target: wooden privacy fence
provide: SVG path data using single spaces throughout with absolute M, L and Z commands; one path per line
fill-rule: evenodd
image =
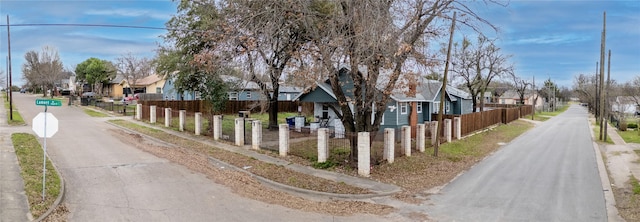
M 521 106 L 515 106 L 512 108 L 502 108 L 489 110 L 481 112 L 476 112 L 467 114 L 459 115 L 443 115 L 443 119 L 452 119 L 453 124 L 453 117 L 460 117 L 461 125 L 461 133 L 463 136 L 468 135 L 478 130 L 481 130 L 493 125 L 501 123 L 509 123 L 527 115 L 530 115 L 533 109 L 531 105 L 525 105 Z M 437 121 L 437 114 L 432 114 L 432 119 Z M 440 129 L 441 135 L 439 136 L 444 136 L 442 125 Z
M 186 101 L 174 100 L 149 100 L 145 101 L 138 101 L 145 106 L 150 106 L 154 105 L 157 107 L 166 108 L 170 108 L 173 110 L 185 110 L 188 112 L 200 112 L 204 114 L 208 114 L 210 105 L 207 101 L 201 100 L 190 100 Z M 226 101 L 225 110 L 220 114 L 238 114 L 239 111 L 244 111 L 248 110 L 254 113 L 260 112 L 260 103 L 264 103 L 267 101 Z M 278 112 L 298 112 L 298 107 L 302 107 L 302 113 L 307 114 L 313 114 L 313 103 L 308 102 L 288 101 L 278 101 Z M 145 112 L 149 110 L 143 110 L 143 117 Z

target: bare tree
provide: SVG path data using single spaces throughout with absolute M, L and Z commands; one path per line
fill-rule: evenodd
M 116 59 L 116 66 L 118 71 L 128 83 L 130 87 L 137 86 L 139 80 L 152 74 L 154 70 L 153 63 L 151 59 L 144 57 L 136 57 L 130 52 L 117 58 Z M 131 89 L 131 93 L 134 93 L 135 89 Z
M 510 73 L 511 78 L 512 77 L 514 88 L 519 97 L 518 105 L 519 104 L 524 104 L 524 98 L 527 92 L 527 87 L 531 85 L 531 83 L 526 80 L 519 77 L 514 73 Z M 535 107 L 535 102 L 534 105 Z
M 55 88 L 55 83 L 60 81 L 63 77 L 63 65 L 55 48 L 48 46 L 44 46 L 40 52 L 32 51 L 25 52 L 25 62 L 22 67 L 22 72 L 26 80 L 32 85 L 42 87 L 45 98 L 47 95 L 47 91 L 50 90 L 51 92 L 50 96 L 53 96 Z
M 580 74 L 574 77 L 573 90 L 577 95 L 579 99 L 582 103 L 587 103 L 588 107 L 591 112 L 595 112 L 596 94 L 597 89 L 596 86 L 597 77 L 593 75 Z
M 453 60 L 456 65 L 452 71 L 462 78 L 465 86 L 472 97 L 473 111 L 483 111 L 484 103 L 484 95 L 490 83 L 495 79 L 513 72 L 513 66 L 507 62 L 511 55 L 502 54 L 501 49 L 494 44 L 495 40 L 491 40 L 481 35 L 479 36 L 475 45 L 466 37 L 462 41 L 460 44 L 456 44 L 453 55 Z

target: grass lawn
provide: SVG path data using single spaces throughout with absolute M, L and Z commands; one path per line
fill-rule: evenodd
M 30 206 L 30 210 L 33 216 L 37 218 L 48 210 L 60 193 L 61 181 L 48 158 L 46 164 L 46 188 L 44 201 L 42 195 L 42 183 L 43 175 L 42 171 L 43 167 L 43 149 L 34 135 L 25 133 L 16 133 L 11 136 L 16 155 L 17 155 L 21 169 L 21 175 L 25 184 L 24 186 L 26 195 Z
M 25 124 L 24 120 L 14 105 L 12 112 L 13 114 L 13 119 L 10 118 L 10 115 L 8 111 L 7 114 L 7 123 L 12 126 L 20 125 L 24 125 Z M 7 111 L 9 110 L 9 103 L 6 99 L 6 96 L 3 92 L 2 97 L 1 97 L 4 102 L 4 106 Z
M 562 113 L 568 109 L 569 105 L 563 105 L 565 106 L 561 106 L 558 110 L 551 112 L 547 112 L 545 111 L 536 113 L 536 115 L 551 116 L 556 116 Z
M 106 113 L 96 111 L 91 109 L 84 109 L 84 112 L 88 115 L 92 117 L 109 117 L 109 115 L 105 114 Z
M 599 141 L 600 129 L 600 124 L 596 122 L 591 124 L 593 124 L 594 139 L 597 141 Z M 608 144 L 614 144 L 614 143 L 608 135 L 605 142 Z
M 626 131 L 618 131 L 618 134 L 622 137 L 625 142 L 630 143 L 639 143 L 640 145 L 640 133 L 637 131 L 632 131 L 628 130 Z

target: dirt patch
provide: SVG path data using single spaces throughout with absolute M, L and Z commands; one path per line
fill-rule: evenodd
M 57 207 L 51 214 L 42 220 L 44 222 L 63 222 L 67 221 L 67 219 L 69 211 L 65 204 L 61 204 L 57 206 Z
M 140 135 L 128 133 L 122 130 L 113 130 L 112 134 L 129 144 L 134 144 L 137 148 L 163 158 L 182 165 L 193 171 L 201 173 L 205 175 L 216 183 L 224 185 L 232 189 L 235 193 L 245 197 L 257 200 L 271 204 L 275 204 L 298 210 L 344 216 L 362 213 L 362 214 L 385 215 L 395 211 L 390 206 L 360 201 L 343 201 L 339 200 L 321 201 L 314 201 L 291 195 L 287 193 L 271 189 L 263 185 L 259 181 L 244 173 L 229 169 L 223 169 L 216 167 L 209 163 L 208 159 L 209 155 L 205 152 L 199 152 L 203 147 L 193 147 L 189 148 L 164 146 L 160 144 L 141 138 Z M 268 178 L 276 177 L 289 179 L 292 178 L 308 185 L 308 181 L 313 180 L 315 184 L 319 178 L 309 178 L 304 175 L 282 175 L 285 167 L 269 166 L 254 162 L 253 166 L 249 169 L 257 169 L 272 172 L 268 175 L 263 175 Z M 215 156 L 230 164 L 246 161 L 252 159 L 233 153 L 218 152 Z M 325 189 L 339 189 L 334 186 Z M 316 183 L 320 185 L 323 183 Z
M 622 188 L 612 187 L 615 196 L 616 202 L 616 206 L 620 215 L 627 221 L 640 221 L 640 194 L 634 194 L 633 190 L 630 184 Z

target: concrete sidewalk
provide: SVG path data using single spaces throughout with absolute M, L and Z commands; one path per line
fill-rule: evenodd
M 387 196 L 401 191 L 400 187 L 390 184 L 383 183 L 360 177 L 351 176 L 334 172 L 324 170 L 320 170 L 310 167 L 297 164 L 256 152 L 250 149 L 250 146 L 239 147 L 224 143 L 213 141 L 213 139 L 188 133 L 179 132 L 157 125 L 153 125 L 143 122 L 134 120 L 130 117 L 116 117 L 119 119 L 135 122 L 137 124 L 144 125 L 148 127 L 160 130 L 170 134 L 184 138 L 201 142 L 205 144 L 229 151 L 241 154 L 264 162 L 282 166 L 294 171 L 310 175 L 337 182 L 341 182 L 350 185 L 371 190 L 375 194 L 338 194 L 313 191 L 296 188 L 274 182 L 264 178 L 256 177 L 260 180 L 268 185 L 289 192 L 293 192 L 301 195 L 317 197 L 342 198 L 349 199 L 361 199 L 379 196 Z M 217 164 L 224 164 L 218 161 L 213 160 Z M 249 172 L 236 168 L 237 169 L 249 173 Z
M 17 132 L 25 132 L 27 127 L 23 126 L 9 126 L 7 123 L 7 110 L 4 108 L 0 108 L 0 222 L 7 221 L 31 221 L 33 218 L 30 212 L 28 201 L 24 189 L 24 183 L 20 173 L 20 167 L 11 139 L 11 134 Z
M 613 178 L 613 186 L 622 187 L 628 182 L 631 175 L 640 180 L 640 163 L 636 162 L 640 159 L 634 151 L 634 149 L 631 145 L 626 143 L 620 136 L 616 128 L 609 125 L 607 131 L 610 138 L 615 144 L 604 144 L 604 150 L 607 156 L 607 165 L 612 178 Z

